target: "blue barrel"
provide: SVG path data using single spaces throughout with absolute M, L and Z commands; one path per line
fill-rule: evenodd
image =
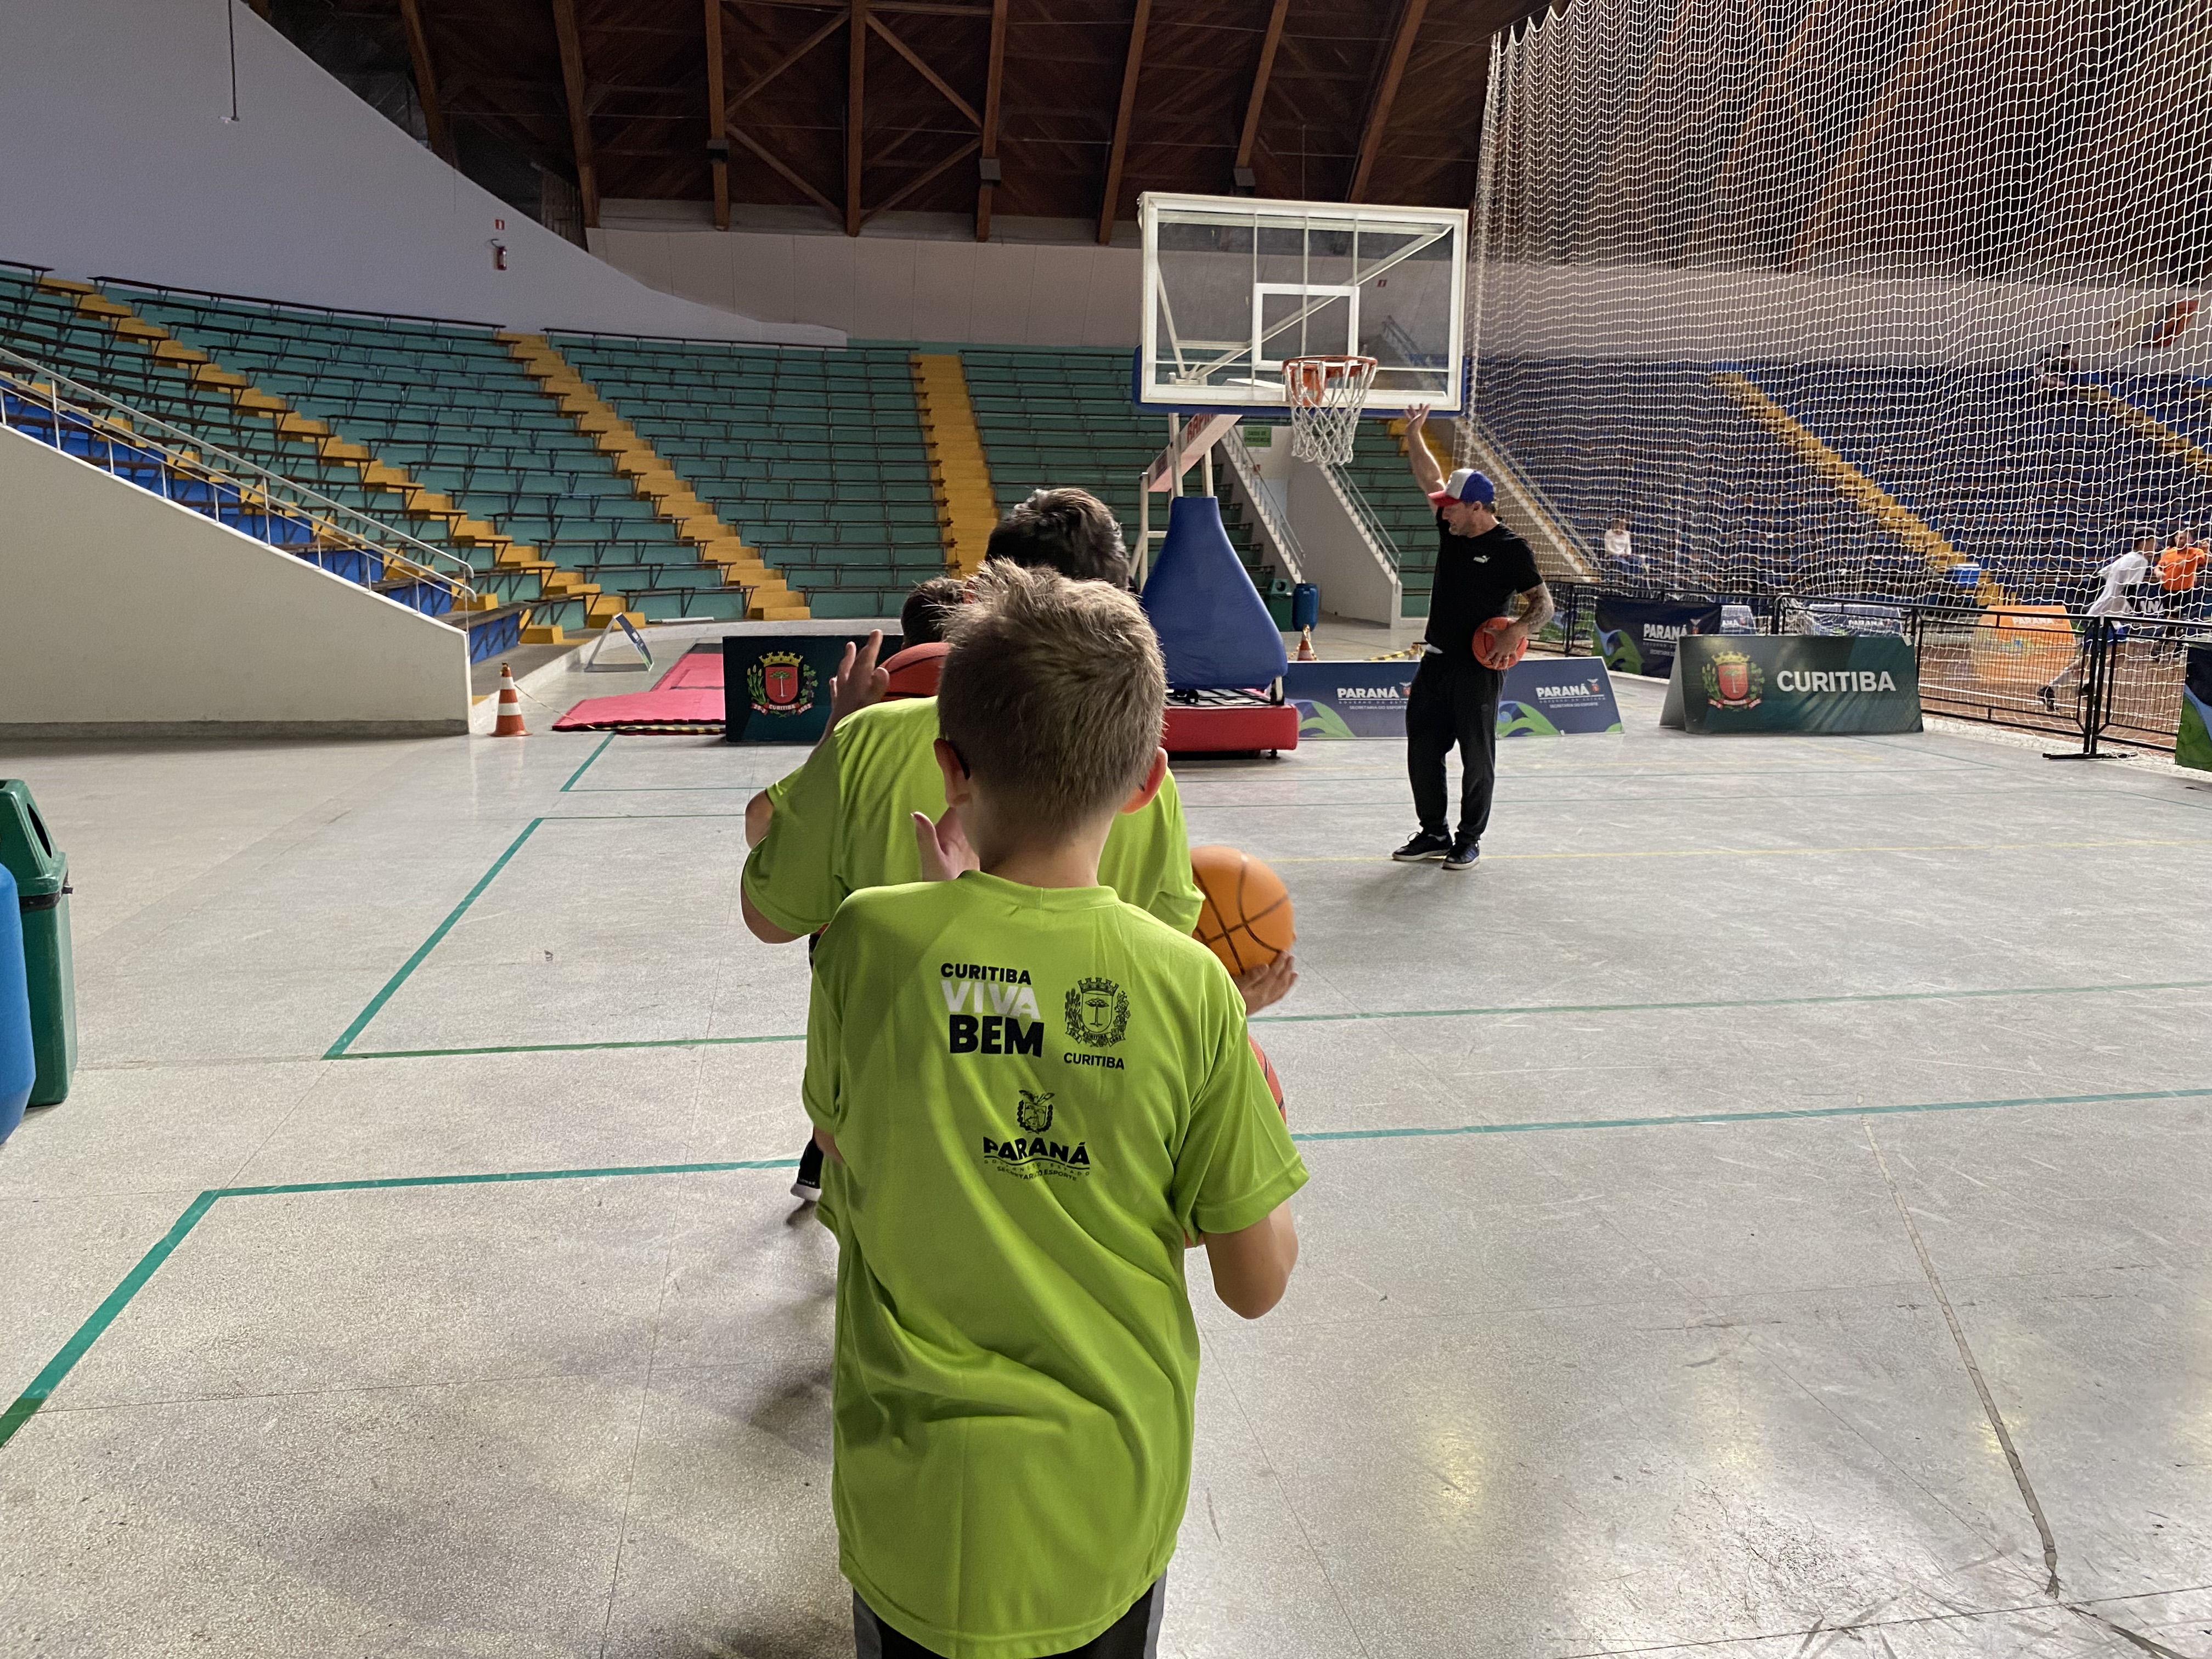
M 37 1074 L 27 989 L 20 906 L 15 878 L 3 864 L 0 866 L 0 1141 L 4 1141 L 21 1121 Z
M 1317 625 L 1320 618 L 1320 599 L 1318 586 L 1311 583 L 1300 583 L 1293 589 L 1291 603 L 1291 632 Z

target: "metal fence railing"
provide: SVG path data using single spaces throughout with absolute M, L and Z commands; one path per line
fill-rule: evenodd
M 0 423 L 171 501 L 364 583 L 401 581 L 418 591 L 393 596 L 433 614 L 478 610 L 474 570 L 466 561 L 7 348 L 0 347 Z
M 1267 489 L 1240 428 L 1231 428 L 1219 444 L 1233 472 L 1253 504 L 1263 533 L 1293 583 L 1305 581 L 1305 556 L 1287 514 L 1275 496 Z
M 2212 638 L 2194 617 L 2100 617 L 2054 605 L 2006 607 L 1909 606 L 1923 708 L 1930 713 L 2050 734 L 2078 744 L 2081 757 L 2096 757 L 2107 740 L 2171 751 L 2177 742 L 2187 646 Z

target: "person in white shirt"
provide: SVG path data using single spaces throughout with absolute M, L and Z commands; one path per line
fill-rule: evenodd
M 2127 618 L 2139 615 L 2132 589 L 2153 575 L 2159 551 L 2158 538 L 2154 533 L 2137 536 L 2134 547 L 2100 568 L 2102 587 L 2086 610 L 2089 617 Z M 2087 645 L 2081 645 L 2065 670 L 2040 689 L 2039 694 L 2046 711 L 2055 713 L 2059 688 L 2071 680 L 2079 696 L 2081 675 L 2087 659 Z M 2125 635 L 2124 624 L 2115 630 L 2113 648 L 2115 663 Z

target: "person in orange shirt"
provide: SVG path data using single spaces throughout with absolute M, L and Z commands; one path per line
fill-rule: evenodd
M 2169 620 L 2183 623 L 2193 619 L 2197 608 L 2197 598 L 2204 568 L 2212 558 L 2203 544 L 2202 532 L 2195 529 L 2185 529 L 2178 532 L 2173 544 L 2161 550 L 2156 562 L 2158 580 L 2163 592 L 2165 611 Z

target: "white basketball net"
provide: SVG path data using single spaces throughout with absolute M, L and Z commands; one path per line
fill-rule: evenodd
M 1308 356 L 1286 360 L 1283 369 L 1291 432 L 1291 453 L 1296 459 L 1315 463 L 1342 465 L 1352 459 L 1357 424 L 1377 368 L 1377 360 L 1364 356 Z

